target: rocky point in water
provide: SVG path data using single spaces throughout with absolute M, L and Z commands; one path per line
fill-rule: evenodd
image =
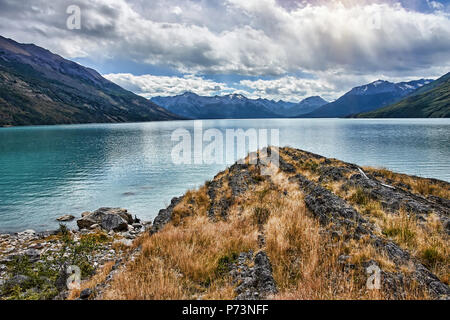
M 86 211 L 77 222 L 80 231 L 68 231 L 74 241 L 101 242 L 96 257 L 98 266 L 87 275 L 79 290 L 73 290 L 55 297 L 75 299 L 372 299 L 448 299 L 450 295 L 449 282 L 450 184 L 443 181 L 400 174 L 383 169 L 364 167 L 291 148 L 270 148 L 270 152 L 251 154 L 261 160 L 262 154 L 279 153 L 279 166 L 265 165 L 266 161 L 234 164 L 200 187 L 172 200 L 169 206 L 159 212 L 152 225 L 141 223 L 124 209 L 103 208 L 91 213 Z M 31 273 L 14 273 L 15 256 L 26 257 L 31 269 L 43 259 L 43 251 L 49 248 L 57 252 L 64 242 L 64 229 L 57 234 L 38 235 L 30 231 L 21 234 L 0 236 L 0 278 L 3 283 L 3 297 L 11 297 L 14 288 L 24 288 L 11 298 L 35 297 L 37 292 L 48 293 L 49 283 L 58 280 L 56 276 L 30 288 Z

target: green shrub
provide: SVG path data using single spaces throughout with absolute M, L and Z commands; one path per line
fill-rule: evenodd
M 239 255 L 235 252 L 232 252 L 231 254 L 220 257 L 217 264 L 216 273 L 217 276 L 222 276 L 224 275 L 230 271 L 230 266 L 234 263 L 235 263 Z
M 350 201 L 359 205 L 363 206 L 368 204 L 370 199 L 369 198 L 369 197 L 362 188 L 357 188 L 355 193 L 350 197 Z
M 422 251 L 422 258 L 426 265 L 430 267 L 435 265 L 438 263 L 445 261 L 445 259 L 436 248 L 432 247 L 430 247 Z

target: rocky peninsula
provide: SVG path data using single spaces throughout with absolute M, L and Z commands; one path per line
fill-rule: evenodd
M 86 213 L 76 222 L 80 230 L 68 230 L 63 226 L 53 233 L 39 234 L 29 231 L 13 235 L 0 235 L 0 299 L 315 299 L 449 299 L 450 261 L 449 243 L 450 227 L 450 184 L 443 181 L 400 174 L 383 169 L 363 167 L 291 148 L 270 148 L 269 152 L 250 154 L 260 160 L 255 164 L 236 163 L 200 187 L 172 200 L 168 207 L 160 211 L 153 223 L 143 223 L 123 209 L 102 208 L 92 213 Z M 82 265 L 82 286 L 67 291 L 67 265 Z M 279 166 L 267 165 L 260 156 L 279 152 Z

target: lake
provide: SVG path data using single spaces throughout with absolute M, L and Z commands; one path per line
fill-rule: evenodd
M 123 207 L 144 220 L 152 220 L 161 208 L 169 204 L 172 197 L 184 194 L 187 189 L 197 187 L 213 177 L 228 164 L 174 164 L 171 153 L 178 142 L 171 140 L 174 131 L 181 128 L 193 132 L 193 121 L 145 123 L 76 125 L 4 128 L 0 128 L 0 232 L 16 232 L 31 228 L 37 231 L 56 229 L 59 225 L 54 219 L 66 213 L 79 217 L 81 212 L 94 210 L 100 207 Z M 347 119 L 263 119 L 259 120 L 210 120 L 201 122 L 204 130 L 215 128 L 225 133 L 225 129 L 279 129 L 279 145 L 294 147 L 357 164 L 387 168 L 399 172 L 450 181 L 450 119 L 395 119 L 383 120 Z M 74 227 L 75 223 L 68 224 Z

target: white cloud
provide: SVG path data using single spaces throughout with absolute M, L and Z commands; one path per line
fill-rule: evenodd
M 272 80 L 242 80 L 232 85 L 203 78 L 198 76 L 188 75 L 182 77 L 146 75 L 137 76 L 127 73 L 121 74 L 106 74 L 104 77 L 128 90 L 147 98 L 159 96 L 173 96 L 182 94 L 189 91 L 204 96 L 222 95 L 231 93 L 242 94 L 249 98 L 264 98 L 277 101 L 281 100 L 294 102 L 298 102 L 308 97 L 315 95 L 321 95 L 324 99 L 333 100 L 345 92 L 326 80 L 314 79 L 303 79 L 292 76 L 287 76 Z M 338 82 L 346 83 L 347 82 L 337 76 L 334 80 Z
M 306 79 L 302 79 L 291 76 L 284 77 L 274 80 L 243 80 L 233 86 L 192 75 L 188 75 L 183 77 L 146 75 L 137 76 L 130 74 L 108 74 L 103 76 L 113 82 L 135 93 L 147 98 L 159 96 L 170 96 L 179 95 L 189 91 L 204 96 L 222 95 L 231 93 L 242 94 L 249 98 L 262 98 L 298 102 L 307 97 L 314 95 L 322 95 L 324 98 L 331 99 L 335 97 L 336 89 L 333 85 L 325 81 Z
M 444 8 L 444 5 L 441 3 L 437 1 L 433 1 L 427 0 L 427 3 L 428 5 L 431 9 L 440 10 Z
M 183 13 L 182 9 L 178 6 L 176 6 L 172 8 L 172 12 L 176 15 L 181 15 Z
M 246 80 L 240 81 L 240 85 L 253 91 L 249 96 L 254 98 L 261 97 L 273 100 L 282 100 L 296 102 L 300 101 L 305 98 L 315 95 L 321 95 L 323 98 L 330 99 L 334 98 L 334 93 L 336 92 L 336 88 L 331 84 L 326 81 L 307 79 L 302 79 L 291 76 L 287 76 L 274 80 L 254 80 L 256 81 Z
M 326 5 L 302 5 L 288 9 L 279 5 L 275 0 L 179 1 L 156 1 L 148 2 L 117 0 L 113 2 L 105 0 L 64 0 L 55 5 L 50 5 L 41 0 L 34 0 L 35 5 L 43 10 L 30 13 L 25 0 L 22 8 L 23 14 L 17 7 L 14 14 L 31 22 L 17 24 L 18 16 L 0 14 L 0 31 L 46 46 L 69 57 L 96 56 L 106 58 L 131 59 L 138 62 L 169 66 L 181 72 L 199 74 L 217 73 L 253 75 L 283 75 L 299 71 L 318 72 L 340 69 L 350 73 L 391 72 L 401 70 L 414 70 L 450 64 L 450 22 L 448 13 L 438 11 L 426 14 L 405 9 L 398 4 L 378 3 L 362 3 L 349 6 L 337 1 L 330 2 Z M 66 3 L 79 3 L 82 9 L 83 27 L 78 33 L 65 30 L 65 17 L 63 8 Z M 51 7 L 56 14 L 43 14 Z M 430 5 L 439 6 L 435 0 Z M 22 4 L 13 4 L 18 7 Z
M 230 88 L 224 83 L 217 82 L 192 75 L 187 75 L 183 77 L 177 77 L 146 75 L 136 76 L 131 74 L 123 73 L 121 74 L 110 74 L 104 75 L 105 78 L 135 93 L 148 98 L 159 96 L 172 96 L 182 94 L 188 91 L 190 91 L 200 95 L 208 96 L 217 94 L 228 90 L 233 91 L 234 89 Z
M 334 92 L 334 86 L 326 82 L 318 80 L 302 79 L 291 76 L 287 76 L 274 80 L 243 80 L 233 86 L 192 75 L 187 75 L 183 77 L 146 75 L 137 76 L 130 74 L 108 74 L 103 76 L 113 82 L 135 93 L 148 98 L 159 96 L 172 96 L 182 94 L 188 91 L 204 96 L 210 96 L 234 93 L 238 94 L 242 94 L 250 98 L 263 98 L 296 102 L 310 96 L 319 94 L 330 99 L 330 93 Z
M 327 99 L 333 99 L 355 86 L 379 79 L 399 81 L 424 77 L 436 77 L 450 71 L 450 16 L 437 1 L 428 1 L 430 6 L 439 9 L 429 14 L 405 9 L 395 1 L 343 1 L 239 0 L 154 0 L 150 2 L 138 0 L 62 0 L 55 2 L 40 0 L 0 1 L 0 33 L 22 42 L 32 42 L 69 58 L 86 57 L 97 59 L 130 60 L 136 63 L 155 65 L 173 69 L 192 76 L 178 77 L 133 76 L 124 74 L 107 75 L 115 82 L 145 96 L 180 94 L 187 90 L 203 95 L 216 94 L 210 89 L 221 86 L 221 92 L 237 91 L 250 96 L 289 100 L 297 100 L 312 95 L 320 95 Z M 210 74 L 230 74 L 262 76 L 274 76 L 275 80 L 246 80 L 234 85 L 205 80 L 203 76 Z M 68 4 L 78 4 L 82 9 L 82 30 L 72 31 L 66 29 L 66 9 Z M 303 79 L 291 75 L 308 73 L 311 78 Z

